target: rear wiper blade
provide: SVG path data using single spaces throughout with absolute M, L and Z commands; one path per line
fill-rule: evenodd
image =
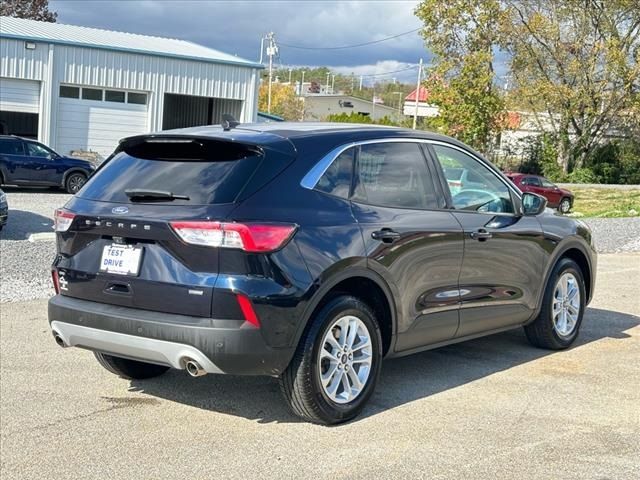
M 155 190 L 135 189 L 128 189 L 124 192 L 131 200 L 142 199 L 149 199 L 172 200 L 176 199 L 181 200 L 189 200 L 190 196 L 174 194 L 168 191 Z

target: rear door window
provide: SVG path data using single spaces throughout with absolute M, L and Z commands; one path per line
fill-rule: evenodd
M 23 142 L 17 140 L 9 139 L 0 139 L 0 154 L 11 155 L 24 155 Z
M 426 160 L 418 144 L 389 142 L 385 143 L 366 144 L 361 146 L 356 164 L 356 183 L 352 200 L 387 207 L 417 209 L 437 209 L 437 202 L 435 189 L 427 167 Z
M 349 148 L 338 156 L 327 169 L 316 185 L 315 189 L 326 193 L 348 199 L 352 180 L 353 163 L 355 148 Z
M 79 196 L 92 200 L 126 203 L 132 202 L 125 191 L 133 190 L 169 192 L 175 195 L 188 197 L 188 199 L 145 199 L 142 203 L 194 204 L 200 205 L 233 203 L 262 161 L 263 155 L 260 151 L 254 148 L 226 142 L 210 142 L 206 147 L 198 148 L 187 145 L 164 143 L 139 147 L 117 153 L 86 183 Z

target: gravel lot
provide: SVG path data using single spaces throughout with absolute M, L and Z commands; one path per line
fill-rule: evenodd
M 0 234 L 0 303 L 28 299 L 45 298 L 53 293 L 50 276 L 50 266 L 55 254 L 55 241 L 40 241 L 33 243 L 27 240 L 32 233 L 52 232 L 54 210 L 64 205 L 71 196 L 65 193 L 42 189 L 21 189 L 5 187 L 9 208 L 9 222 Z
M 70 195 L 49 190 L 37 189 L 21 189 L 5 187 L 10 208 L 9 222 L 0 235 L 0 303 L 23 300 L 46 298 L 53 294 L 50 278 L 50 265 L 55 255 L 55 241 L 40 241 L 33 243 L 28 241 L 30 233 L 51 232 L 53 211 L 66 203 Z M 593 230 L 597 248 L 600 253 L 633 252 L 640 252 L 640 217 L 633 218 L 583 219 Z
M 565 352 L 550 352 L 529 347 L 520 330 L 509 332 L 386 362 L 375 394 L 360 418 L 349 424 L 329 428 L 299 422 L 287 412 L 274 379 L 208 375 L 194 380 L 178 370 L 148 381 L 126 381 L 104 371 L 89 352 L 78 349 L 61 349 L 55 345 L 46 322 L 46 300 L 0 304 L 0 387 L 1 391 L 0 472 L 3 479 L 152 478 L 209 478 L 232 479 L 262 478 L 365 479 L 419 478 L 442 479 L 640 479 L 640 361 L 640 304 L 636 293 L 640 278 L 640 254 L 601 255 L 596 296 L 586 314 L 577 346 Z

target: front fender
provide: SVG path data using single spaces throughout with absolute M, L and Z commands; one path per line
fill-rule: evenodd
M 542 307 L 542 303 L 546 287 L 554 267 L 561 258 L 570 255 L 570 251 L 575 250 L 579 251 L 586 259 L 590 281 L 590 287 L 586 304 L 588 304 L 592 299 L 595 286 L 595 282 L 597 261 L 597 254 L 593 246 L 585 240 L 585 238 L 576 233 L 563 239 L 557 243 L 548 260 L 544 270 L 543 283 L 544 288 L 540 289 L 540 292 L 538 296 L 536 310 L 530 321 L 533 321 L 538 315 Z

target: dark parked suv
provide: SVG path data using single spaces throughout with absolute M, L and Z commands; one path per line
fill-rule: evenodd
M 83 186 L 87 178 L 95 169 L 91 163 L 85 160 L 60 155 L 48 147 L 36 141 L 13 136 L 0 135 L 0 185 L 4 184 L 26 186 L 52 186 L 64 188 L 70 193 L 74 194 Z
M 277 376 L 286 399 L 295 414 L 313 422 L 336 423 L 356 417 L 373 393 L 383 357 L 394 357 L 523 326 L 532 345 L 560 350 L 573 344 L 594 289 L 596 257 L 590 231 L 582 222 L 552 213 L 541 196 L 521 192 L 477 153 L 451 138 L 403 129 L 352 125 L 283 123 L 230 128 L 203 127 L 129 138 L 121 142 L 116 152 L 56 215 L 58 253 L 52 268 L 57 294 L 49 302 L 49 322 L 58 345 L 89 348 L 106 369 L 129 380 L 158 376 L 170 368 L 185 369 L 192 377 L 212 373 Z M 473 173 L 474 183 L 451 193 L 443 170 L 459 168 Z

